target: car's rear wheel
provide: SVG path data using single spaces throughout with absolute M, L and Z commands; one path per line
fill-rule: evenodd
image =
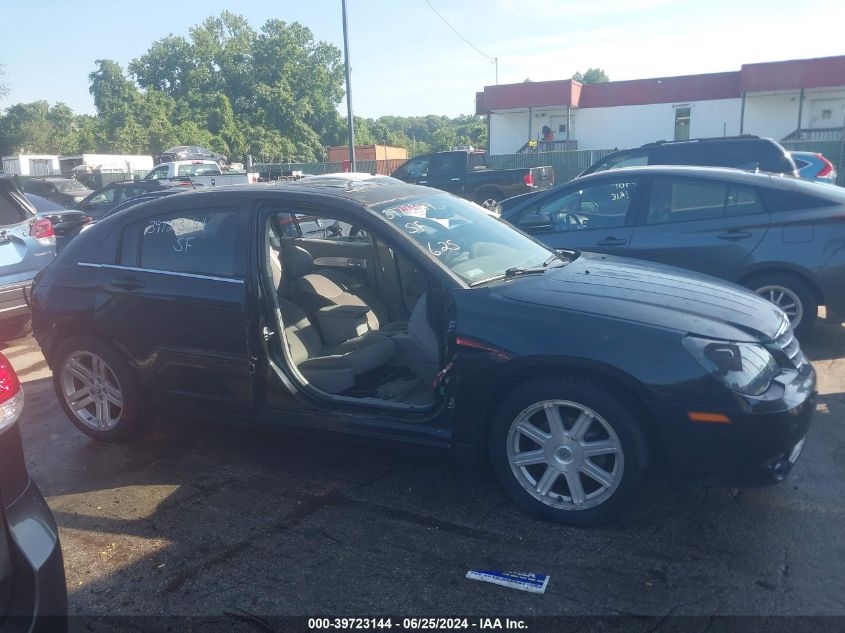
M 605 385 L 588 380 L 564 376 L 532 380 L 516 387 L 499 408 L 489 433 L 488 448 L 492 464 L 501 483 L 520 506 L 531 512 L 560 522 L 578 525 L 595 525 L 617 518 L 638 491 L 646 458 L 645 438 L 630 402 Z
M 137 380 L 134 373 L 120 354 L 109 345 L 87 336 L 79 336 L 68 339 L 60 345 L 55 356 L 54 386 L 63 410 L 74 425 L 89 436 L 106 441 L 121 441 L 129 438 L 138 430 L 142 416 Z
M 479 191 L 476 197 L 475 202 L 484 208 L 490 211 L 494 211 L 497 204 L 505 197 L 502 193 L 496 189 L 486 188 Z
M 762 297 L 781 308 L 789 319 L 794 330 L 800 334 L 809 331 L 817 320 L 818 303 L 812 290 L 807 284 L 800 279 L 789 274 L 773 273 L 756 276 L 746 280 L 745 285 Z

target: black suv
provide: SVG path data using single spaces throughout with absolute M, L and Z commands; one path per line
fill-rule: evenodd
M 44 177 L 42 178 L 33 178 L 23 183 L 24 192 L 41 196 L 68 208 L 72 207 L 94 192 L 80 182 L 72 178 L 56 177 Z
M 93 192 L 78 204 L 76 208 L 85 212 L 95 219 L 99 219 L 107 212 L 125 201 L 150 192 L 163 190 L 176 185 L 183 185 L 187 187 L 193 187 L 189 181 L 183 182 L 174 182 L 163 180 L 132 180 L 111 183 Z
M 751 135 L 705 138 L 682 141 L 659 141 L 646 144 L 638 148 L 621 150 L 607 155 L 582 172 L 581 176 L 614 168 L 651 165 L 691 165 L 728 167 L 749 170 L 756 170 L 793 176 L 798 176 L 796 164 L 787 151 L 776 141 Z

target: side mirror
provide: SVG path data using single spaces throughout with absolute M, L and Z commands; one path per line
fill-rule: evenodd
M 528 232 L 549 232 L 553 230 L 553 224 L 551 218 L 548 214 L 539 213 L 533 212 L 535 213 L 529 213 L 521 217 L 518 224 L 520 228 Z

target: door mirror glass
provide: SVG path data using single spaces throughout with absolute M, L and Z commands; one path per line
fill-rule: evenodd
M 551 218 L 548 214 L 535 212 L 524 215 L 520 220 L 519 227 L 529 232 L 541 232 L 554 230 L 553 223 Z

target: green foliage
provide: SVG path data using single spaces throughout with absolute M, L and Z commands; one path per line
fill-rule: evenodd
M 0 99 L 5 98 L 9 93 L 9 89 L 7 85 L 3 83 L 0 83 Z M 3 64 L 0 64 L 0 77 L 2 77 L 5 73 L 3 69 Z
M 609 77 L 605 71 L 599 68 L 589 68 L 583 75 L 580 71 L 576 72 L 571 78 L 584 84 L 590 84 L 605 83 L 609 81 Z
M 145 53 L 124 68 L 114 60 L 98 59 L 88 78 L 97 116 L 75 115 L 64 103 L 51 106 L 45 101 L 11 106 L 0 117 L 0 150 L 3 154 L 104 152 L 154 154 L 174 145 L 202 145 L 238 161 L 250 153 L 262 162 L 302 162 L 324 160 L 324 146 L 346 144 L 346 122 L 336 109 L 344 97 L 344 70 L 341 51 L 333 45 L 315 40 L 311 31 L 303 25 L 271 18 L 256 30 L 241 16 L 225 11 L 191 28 L 188 37 L 170 35 L 153 43 Z M 384 116 L 377 119 L 356 119 L 356 143 L 378 143 L 404 147 L 413 153 L 444 150 L 455 145 L 487 146 L 487 121 L 478 116 L 447 117 L 433 115 L 413 117 Z
M 432 115 L 412 117 L 403 117 L 386 115 L 375 119 L 355 118 L 356 144 L 383 144 L 407 148 L 411 155 L 447 150 L 456 145 L 471 145 L 477 148 L 487 148 L 487 125 L 484 117 L 472 115 L 462 115 L 454 118 Z M 340 139 L 335 144 L 345 144 L 346 126 L 343 124 Z

